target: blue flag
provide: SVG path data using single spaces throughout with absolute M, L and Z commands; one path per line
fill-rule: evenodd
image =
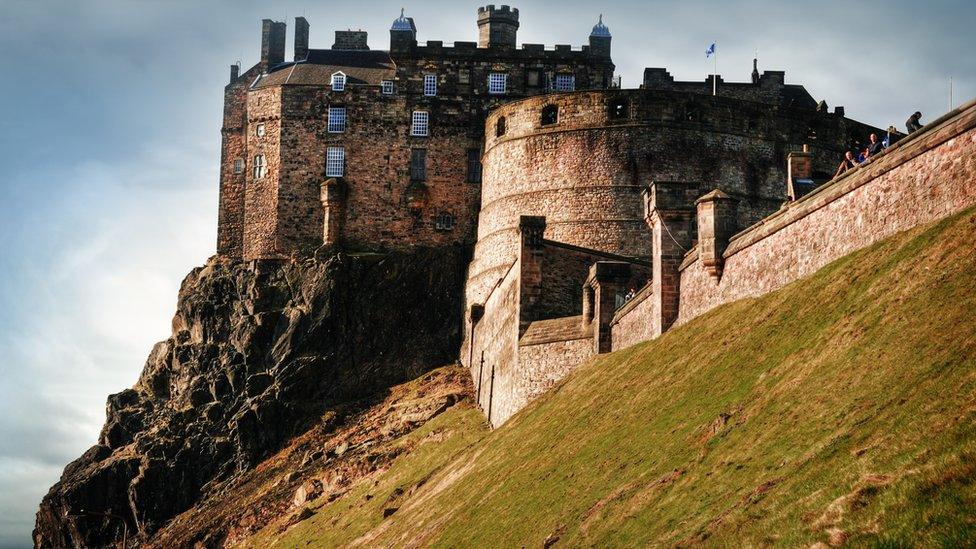
M 706 58 L 708 58 L 715 53 L 716 49 L 716 47 L 715 43 L 712 43 L 706 51 Z

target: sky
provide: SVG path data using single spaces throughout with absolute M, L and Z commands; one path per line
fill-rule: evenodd
M 388 28 L 403 4 L 418 26 L 419 40 L 476 41 L 475 3 L 372 1 L 367 11 L 357 2 L 222 0 L 0 0 L 0 261 L 0 548 L 29 546 L 37 504 L 67 464 L 95 443 L 104 418 L 105 397 L 134 384 L 153 343 L 167 337 L 182 276 L 214 254 L 222 91 L 232 62 L 254 65 L 260 53 L 260 19 L 287 20 L 289 57 L 294 16 L 305 15 L 311 24 L 311 48 L 329 48 L 335 29 L 365 29 L 375 50 L 388 48 Z M 902 126 L 910 113 L 920 109 L 926 122 L 949 109 L 949 77 L 953 78 L 955 106 L 976 96 L 976 5 L 969 0 L 892 0 L 881 2 L 703 1 L 687 2 L 570 0 L 513 2 L 520 12 L 519 42 L 582 45 L 601 12 L 613 35 L 613 58 L 624 87 L 637 87 L 645 66 L 666 67 L 677 80 L 704 80 L 712 66 L 703 51 L 716 41 L 720 73 L 726 81 L 748 81 L 754 51 L 758 50 L 760 70 L 786 70 L 787 82 L 804 84 L 815 98 L 846 107 L 846 116 L 881 127 Z

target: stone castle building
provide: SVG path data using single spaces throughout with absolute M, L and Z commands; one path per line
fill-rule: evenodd
M 878 236 L 898 225 L 890 212 L 881 221 L 840 211 L 797 234 L 792 228 L 831 211 L 829 205 L 891 176 L 873 167 L 831 180 L 837 162 L 853 144 L 880 130 L 846 118 L 842 106 L 831 111 L 799 85 L 787 84 L 783 71 L 759 72 L 754 60 L 750 82 L 676 82 L 665 69 L 646 68 L 640 88 L 624 90 L 615 85 L 610 32 L 600 17 L 583 48 L 518 44 L 519 11 L 490 5 L 477 10 L 478 42 L 417 42 L 417 24 L 402 13 L 391 25 L 389 50 L 370 50 L 365 31 L 337 31 L 332 49 L 309 49 L 309 23 L 296 17 L 293 61 L 285 62 L 285 23 L 263 21 L 261 61 L 243 73 L 234 65 L 225 92 L 217 253 L 232 259 L 277 260 L 305 256 L 324 244 L 373 251 L 461 245 L 472 250 L 464 296 L 466 319 L 460 358 L 470 368 L 480 404 L 496 426 L 591 356 L 650 339 L 724 301 L 771 289 L 805 273 L 854 241 L 853 228 L 868 227 Z M 871 164 L 897 171 L 946 143 L 913 135 Z M 976 200 L 971 189 L 959 201 L 945 200 L 932 212 L 947 211 Z M 838 244 L 820 229 L 830 224 L 848 237 Z

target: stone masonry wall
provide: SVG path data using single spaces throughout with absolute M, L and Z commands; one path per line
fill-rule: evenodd
M 766 293 L 814 272 L 829 262 L 898 232 L 948 216 L 976 203 L 976 102 L 971 102 L 892 147 L 868 165 L 846 174 L 734 237 L 725 254 L 725 266 L 720 280 L 709 277 L 693 249 L 684 263 L 681 275 L 679 323 L 683 323 L 723 303 Z
M 491 422 L 501 415 L 508 417 L 514 408 L 511 397 L 514 393 L 514 374 L 518 364 L 519 298 L 519 266 L 516 260 L 496 283 L 484 305 L 483 317 L 472 327 L 470 314 L 466 322 L 466 330 L 469 336 L 467 360 L 474 382 L 478 403 Z
M 649 340 L 654 337 L 654 324 L 653 319 L 658 316 L 655 308 L 656 302 L 652 297 L 652 284 L 648 283 L 629 301 L 617 311 L 611 324 L 612 347 L 614 351 L 628 347 L 639 342 Z
M 247 93 L 247 124 L 245 136 L 247 156 L 245 163 L 245 197 L 243 252 L 245 258 L 275 258 L 284 256 L 277 244 L 279 237 L 277 204 L 280 185 L 280 152 L 281 148 L 280 113 L 281 95 L 280 88 L 270 88 Z M 264 155 L 267 170 L 263 177 L 255 178 L 254 164 L 256 155 Z M 257 136 L 258 124 L 264 124 L 264 136 Z
M 851 139 L 872 129 L 842 117 L 807 109 L 780 108 L 728 98 L 649 90 L 607 90 L 549 94 L 507 104 L 495 109 L 486 121 L 484 168 L 477 241 L 466 290 L 467 303 L 478 303 L 501 269 L 512 261 L 517 251 L 517 224 L 520 215 L 541 215 L 547 218 L 545 238 L 625 256 L 649 257 L 651 247 L 639 191 L 654 180 L 702 182 L 703 193 L 717 186 L 739 200 L 740 226 L 751 224 L 779 208 L 785 199 L 785 159 L 788 152 L 809 143 L 816 156 L 815 172 L 832 173 L 834 160 L 842 155 Z M 558 108 L 556 123 L 542 126 L 542 110 L 547 107 Z M 498 136 L 498 125 L 504 117 L 504 134 Z M 812 129 L 817 139 L 810 139 Z

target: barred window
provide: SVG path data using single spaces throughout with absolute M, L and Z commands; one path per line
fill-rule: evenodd
M 257 137 L 261 137 L 265 136 L 266 130 L 265 125 L 264 123 L 260 123 L 256 125 L 255 129 L 255 133 Z
M 346 107 L 330 107 L 328 110 L 328 133 L 343 133 L 346 128 Z
M 341 72 L 337 72 L 332 74 L 331 78 L 332 90 L 335 91 L 344 91 L 346 83 L 346 75 Z
M 453 229 L 455 225 L 455 218 L 451 213 L 443 212 L 435 217 L 435 230 L 441 230 L 448 231 Z
M 507 74 L 501 73 L 490 73 L 488 81 L 488 90 L 489 94 L 499 95 L 507 93 Z
M 393 95 L 395 91 L 394 82 L 389 80 L 385 80 L 381 82 L 381 93 L 385 95 Z
M 326 168 L 326 177 L 344 177 L 345 160 L 344 147 L 327 147 Z
M 266 176 L 265 155 L 255 155 L 253 162 L 253 177 L 256 179 L 260 179 Z
M 425 75 L 423 83 L 423 94 L 426 96 L 437 96 L 437 75 Z
M 413 111 L 412 115 L 411 136 L 420 136 L 425 137 L 429 135 L 429 115 L 427 111 Z
M 233 170 L 235 174 L 239 174 L 243 173 L 244 169 L 244 159 L 240 158 L 235 158 L 233 166 Z
M 416 182 L 421 182 L 426 181 L 426 153 L 427 153 L 426 149 L 411 149 L 411 156 L 410 173 L 411 181 Z
M 554 89 L 556 91 L 575 91 L 575 76 L 568 74 L 558 74 L 555 76 Z
M 470 183 L 480 183 L 482 176 L 482 168 L 480 160 L 480 149 L 469 149 L 467 152 L 467 172 L 466 181 Z

